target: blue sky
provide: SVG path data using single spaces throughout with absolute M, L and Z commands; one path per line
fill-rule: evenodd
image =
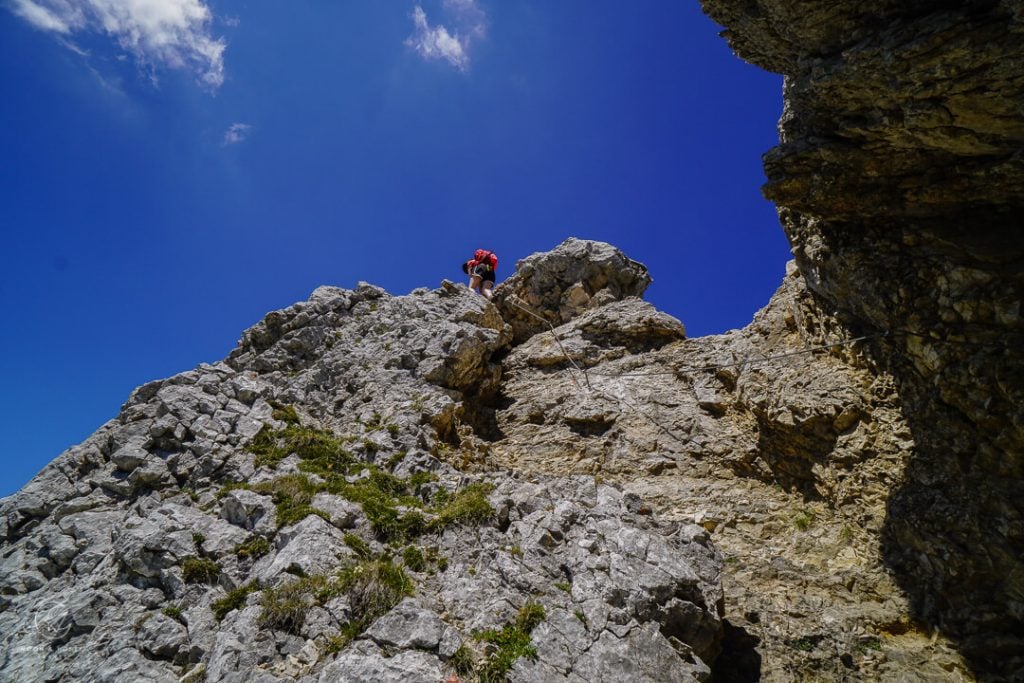
M 0 0 L 0 229 L 0 297 L 5 319 L 0 340 L 0 496 L 16 490 L 51 459 L 113 417 L 134 386 L 224 358 L 244 330 L 267 312 L 303 299 L 321 283 L 349 287 L 364 279 L 398 294 L 462 276 L 458 265 L 479 245 L 500 255 L 499 282 L 519 259 L 573 236 L 610 241 L 649 266 L 655 280 L 646 298 L 683 321 L 692 337 L 744 326 L 778 286 L 790 254 L 772 206 L 760 197 L 761 154 L 777 142 L 775 125 L 781 110 L 781 79 L 735 59 L 696 1 L 642 0 L 626 4 L 597 0 L 353 0 L 345 2 L 214 2 L 210 0 Z

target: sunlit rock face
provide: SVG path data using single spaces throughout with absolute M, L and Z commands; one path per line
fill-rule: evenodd
M 0 502 L 0 681 L 181 681 L 234 682 L 443 681 L 456 674 L 464 680 L 573 681 L 618 680 L 689 683 L 708 680 L 724 639 L 723 559 L 705 528 L 686 518 L 662 519 L 619 483 L 587 473 L 502 469 L 490 455 L 497 402 L 507 379 L 502 360 L 515 345 L 515 328 L 498 307 L 461 285 L 447 282 L 397 297 L 366 283 L 352 290 L 321 286 L 307 300 L 269 315 L 245 332 L 228 359 L 135 389 L 117 416 L 81 444 L 60 455 L 20 491 Z M 646 269 L 607 244 L 573 240 L 547 254 L 528 259 L 531 286 L 560 286 L 559 296 L 529 298 L 537 313 L 552 320 L 580 318 L 596 343 L 635 353 L 683 338 L 681 323 L 634 298 L 647 283 Z
M 875 356 L 894 373 L 917 450 L 889 498 L 883 551 L 922 623 L 952 637 L 979 677 L 1000 681 L 1024 678 L 1024 324 L 1021 317 L 1024 270 L 1024 8 L 1019 2 L 793 2 L 789 0 L 702 0 L 706 12 L 726 28 L 724 35 L 741 58 L 786 76 L 779 145 L 765 155 L 766 196 L 775 201 L 800 269 L 822 306 L 854 331 L 890 331 L 892 335 Z

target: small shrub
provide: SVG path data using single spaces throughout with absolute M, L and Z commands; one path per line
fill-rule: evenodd
M 181 622 L 183 614 L 181 608 L 175 605 L 170 605 L 165 607 L 161 610 L 164 615 L 169 617 L 177 621 Z
M 183 560 L 181 564 L 183 571 L 184 580 L 188 583 L 212 583 L 220 576 L 220 566 L 214 561 L 207 558 L 202 558 L 188 557 Z
M 201 533 L 193 533 L 192 536 L 193 542 L 197 549 L 202 550 L 201 546 L 206 540 L 205 536 Z
M 510 554 L 517 557 L 521 557 L 523 553 L 521 546 L 519 544 L 515 544 L 509 550 Z
M 485 523 L 494 516 L 495 512 L 486 497 L 495 487 L 490 483 L 472 483 L 454 495 L 441 506 L 435 510 L 436 517 L 431 524 L 432 530 L 441 530 L 453 524 L 478 525 Z
M 857 646 L 858 651 L 862 653 L 869 651 L 878 651 L 882 649 L 882 641 L 876 637 L 869 637 L 859 642 Z
M 263 482 L 252 487 L 254 491 L 272 495 L 276 506 L 276 521 L 279 528 L 295 523 L 312 514 L 316 514 L 329 521 L 329 514 L 310 505 L 312 497 L 322 489 L 303 474 L 289 474 L 268 482 Z
M 344 537 L 344 543 L 352 549 L 361 559 L 367 559 L 371 557 L 372 553 L 369 544 L 363 539 L 357 535 L 352 533 L 346 533 Z
M 470 676 L 474 670 L 474 659 L 472 650 L 466 645 L 462 644 L 450 658 L 448 662 L 458 675 L 465 677 Z
M 815 516 L 813 512 L 806 509 L 801 509 L 793 518 L 793 523 L 796 528 L 802 531 L 808 530 L 815 520 Z
M 417 546 L 409 546 L 404 549 L 402 556 L 404 565 L 412 571 L 421 572 L 426 568 L 426 560 L 422 551 Z
M 221 621 L 230 612 L 244 605 L 249 595 L 259 589 L 258 582 L 253 581 L 230 591 L 225 597 L 211 602 L 211 608 L 217 621 Z
M 571 584 L 567 582 L 557 582 L 553 584 L 555 588 L 567 593 L 571 593 Z
M 273 409 L 272 416 L 273 419 L 291 424 L 299 425 L 300 420 L 294 406 L 281 404 L 270 400 L 270 404 Z
M 257 536 L 236 546 L 235 551 L 236 556 L 242 559 L 247 558 L 256 559 L 265 555 L 270 551 L 271 546 L 268 540 L 262 537 Z
M 790 642 L 790 646 L 797 650 L 801 651 L 808 652 L 814 649 L 814 643 L 810 640 L 806 638 L 802 638 Z
M 412 581 L 400 567 L 385 559 L 377 558 L 343 569 L 339 576 L 339 590 L 348 596 L 353 614 L 356 615 L 356 621 L 361 622 L 366 626 L 398 604 L 403 598 L 412 594 L 414 585 Z
M 546 617 L 546 612 L 542 606 L 534 602 L 529 602 L 519 610 L 514 622 L 503 627 L 500 631 L 490 630 L 479 633 L 475 637 L 479 640 L 496 645 L 497 649 L 482 666 L 478 672 L 479 682 L 484 683 L 495 683 L 506 680 L 506 676 L 516 661 L 523 656 L 533 660 L 536 656 L 536 650 L 530 643 L 532 630 Z
M 260 626 L 290 633 L 297 634 L 303 625 L 306 614 L 310 607 L 315 603 L 308 581 L 304 578 L 278 587 L 265 590 L 260 600 L 261 610 L 259 621 Z

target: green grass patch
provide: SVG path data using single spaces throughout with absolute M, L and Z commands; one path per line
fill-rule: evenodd
M 317 514 L 329 521 L 329 515 L 311 506 L 312 497 L 319 492 L 331 492 L 360 505 L 380 541 L 398 544 L 405 543 L 427 532 L 439 532 L 454 524 L 472 525 L 485 523 L 494 517 L 494 511 L 486 499 L 494 487 L 486 483 L 473 483 L 453 495 L 443 489 L 434 494 L 433 505 L 427 506 L 424 499 L 426 485 L 438 479 L 433 473 L 422 472 L 403 479 L 379 467 L 359 461 L 343 446 L 355 437 L 338 437 L 327 431 L 305 427 L 290 421 L 286 428 L 276 431 L 265 425 L 246 447 L 254 454 L 257 466 L 273 466 L 293 452 L 300 458 L 299 468 L 303 473 L 314 474 L 324 480 L 316 485 L 304 474 L 292 474 L 249 487 L 243 484 L 227 485 L 233 488 L 247 487 L 256 492 L 272 495 L 277 509 L 278 528 L 296 522 L 311 514 Z M 379 427 L 382 419 L 373 417 L 367 427 Z M 219 495 L 231 490 L 226 486 Z
M 505 625 L 501 630 L 486 630 L 475 635 L 476 639 L 497 646 L 497 650 L 484 662 L 477 672 L 480 683 L 496 683 L 505 680 L 515 661 L 522 657 L 535 660 L 536 650 L 530 643 L 532 630 L 546 618 L 546 610 L 539 604 L 531 601 L 524 605 L 519 611 L 513 623 Z
M 449 663 L 459 676 L 468 677 L 474 672 L 474 659 L 472 651 L 467 645 L 462 644 L 450 658 Z
M 242 559 L 248 558 L 257 559 L 269 553 L 271 546 L 268 540 L 262 537 L 257 536 L 236 546 L 234 550 L 236 556 Z
M 327 430 L 319 430 L 295 424 L 290 424 L 282 430 L 276 430 L 265 424 L 247 446 L 247 450 L 255 455 L 255 466 L 275 466 L 284 458 L 293 453 L 304 461 L 304 470 L 321 474 L 343 471 L 355 461 L 353 455 L 344 448 L 343 441 Z
M 571 584 L 567 582 L 557 582 L 553 584 L 555 588 L 564 592 L 569 593 L 571 592 Z
M 363 539 L 357 535 L 352 533 L 346 533 L 344 537 L 344 543 L 354 551 L 362 559 L 368 559 L 372 556 L 372 552 L 368 543 Z
M 219 577 L 221 569 L 219 565 L 214 561 L 207 558 L 193 557 L 188 557 L 183 560 L 181 564 L 185 583 L 212 583 Z
M 211 608 L 217 621 L 221 621 L 228 613 L 241 607 L 244 605 L 249 595 L 259 589 L 258 582 L 253 581 L 238 587 L 227 593 L 225 597 L 216 600 L 211 603 Z
M 403 550 L 402 557 L 404 566 L 412 571 L 421 572 L 425 570 L 427 565 L 426 559 L 423 552 L 417 546 L 408 546 Z
M 813 524 L 816 518 L 814 513 L 807 509 L 801 509 L 793 516 L 793 525 L 798 529 L 802 531 L 808 530 Z
M 316 493 L 323 490 L 322 486 L 316 484 L 303 474 L 289 474 L 270 481 L 254 485 L 251 489 L 256 492 L 272 495 L 276 508 L 276 521 L 279 528 L 298 522 L 311 514 L 316 514 L 330 522 L 330 517 L 328 513 L 311 506 L 311 502 Z
M 300 425 L 300 420 L 294 406 L 279 403 L 275 401 L 268 401 L 273 409 L 272 414 L 273 419 L 296 425 Z
M 296 634 L 303 625 L 305 616 L 309 608 L 315 605 L 322 605 L 331 599 L 345 593 L 339 578 L 322 575 L 309 575 L 272 589 L 268 589 L 263 592 L 260 602 L 262 608 L 259 623 L 263 626 Z
M 469 485 L 446 499 L 444 503 L 435 508 L 436 517 L 431 524 L 431 529 L 438 531 L 454 524 L 471 525 L 481 525 L 493 518 L 495 511 L 486 498 L 494 489 L 494 485 L 486 482 L 478 482 Z
M 328 644 L 329 650 L 336 652 L 361 633 L 376 619 L 390 610 L 403 598 L 413 593 L 414 583 L 402 569 L 387 558 L 373 557 L 341 569 L 335 576 L 314 575 L 301 578 L 276 588 L 265 590 L 261 598 L 261 613 L 259 621 L 261 626 L 298 634 L 310 607 L 323 604 L 332 599 L 343 595 L 348 598 L 353 617 Z
M 871 637 L 859 641 L 857 645 L 857 650 L 862 653 L 865 653 L 869 651 L 880 651 L 882 648 L 882 640 L 876 637 Z
M 165 607 L 161 610 L 164 615 L 169 617 L 177 621 L 181 622 L 183 615 L 181 608 L 175 605 L 170 605 Z
M 805 638 L 801 638 L 788 642 L 793 649 L 804 652 L 809 652 L 813 650 L 815 645 L 812 640 Z

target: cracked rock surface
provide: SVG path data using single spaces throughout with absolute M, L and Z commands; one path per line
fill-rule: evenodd
M 782 224 L 804 277 L 826 311 L 835 311 L 843 325 L 857 332 L 890 331 L 893 335 L 872 352 L 894 377 L 917 449 L 889 498 L 883 549 L 885 561 L 912 602 L 915 619 L 952 637 L 979 677 L 994 680 L 1024 679 L 1024 534 L 1024 318 L 1024 245 L 1020 230 L 1024 217 L 1024 14 L 1018 0 L 955 2 L 796 2 L 792 0 L 702 0 L 705 11 L 725 28 L 724 35 L 741 58 L 786 76 L 779 145 L 765 154 L 766 196 L 777 203 Z
M 900 381 L 885 362 L 886 336 L 855 341 L 841 316 L 826 310 L 795 262 L 774 297 L 744 330 L 688 339 L 683 324 L 638 298 L 649 279 L 645 269 L 608 245 L 571 239 L 553 251 L 525 259 L 532 273 L 499 286 L 493 304 L 452 282 L 397 297 L 365 283 L 352 290 L 321 286 L 308 300 L 269 314 L 249 330 L 226 360 L 139 387 L 115 419 L 55 460 L 20 492 L 0 502 L 0 680 L 281 682 L 497 680 L 532 681 L 971 680 L 978 669 L 957 637 L 920 620 L 916 595 L 893 573 L 886 543 L 894 507 L 923 448 Z M 540 281 L 557 294 L 530 304 L 547 323 L 513 313 L 508 303 Z M 1014 634 L 978 631 L 984 647 L 1011 647 Z M 918 547 L 922 572 L 944 570 L 933 548 Z M 928 481 L 942 489 L 941 470 Z
M 247 331 L 227 359 L 134 390 L 117 417 L 56 459 L 22 490 L 0 502 L 0 652 L 0 680 L 163 681 L 440 681 L 458 669 L 466 681 L 483 674 L 518 680 L 602 680 L 627 674 L 637 680 L 707 681 L 723 635 L 722 558 L 704 529 L 689 522 L 661 522 L 620 488 L 593 478 L 486 469 L 480 443 L 504 378 L 499 358 L 511 348 L 516 334 L 497 308 L 461 286 L 447 283 L 396 297 L 365 283 L 353 290 L 319 287 L 307 301 L 270 314 Z M 647 272 L 608 245 L 575 240 L 550 257 L 575 268 L 533 271 L 534 282 L 563 282 L 568 292 L 578 276 L 601 297 L 558 314 L 569 316 L 619 302 L 635 291 Z M 496 663 L 504 645 L 485 634 L 511 629 L 524 608 L 543 614 L 504 668 Z M 652 310 L 643 318 L 674 339 L 682 329 Z M 647 345 L 640 330 L 624 328 L 615 336 L 629 348 Z

